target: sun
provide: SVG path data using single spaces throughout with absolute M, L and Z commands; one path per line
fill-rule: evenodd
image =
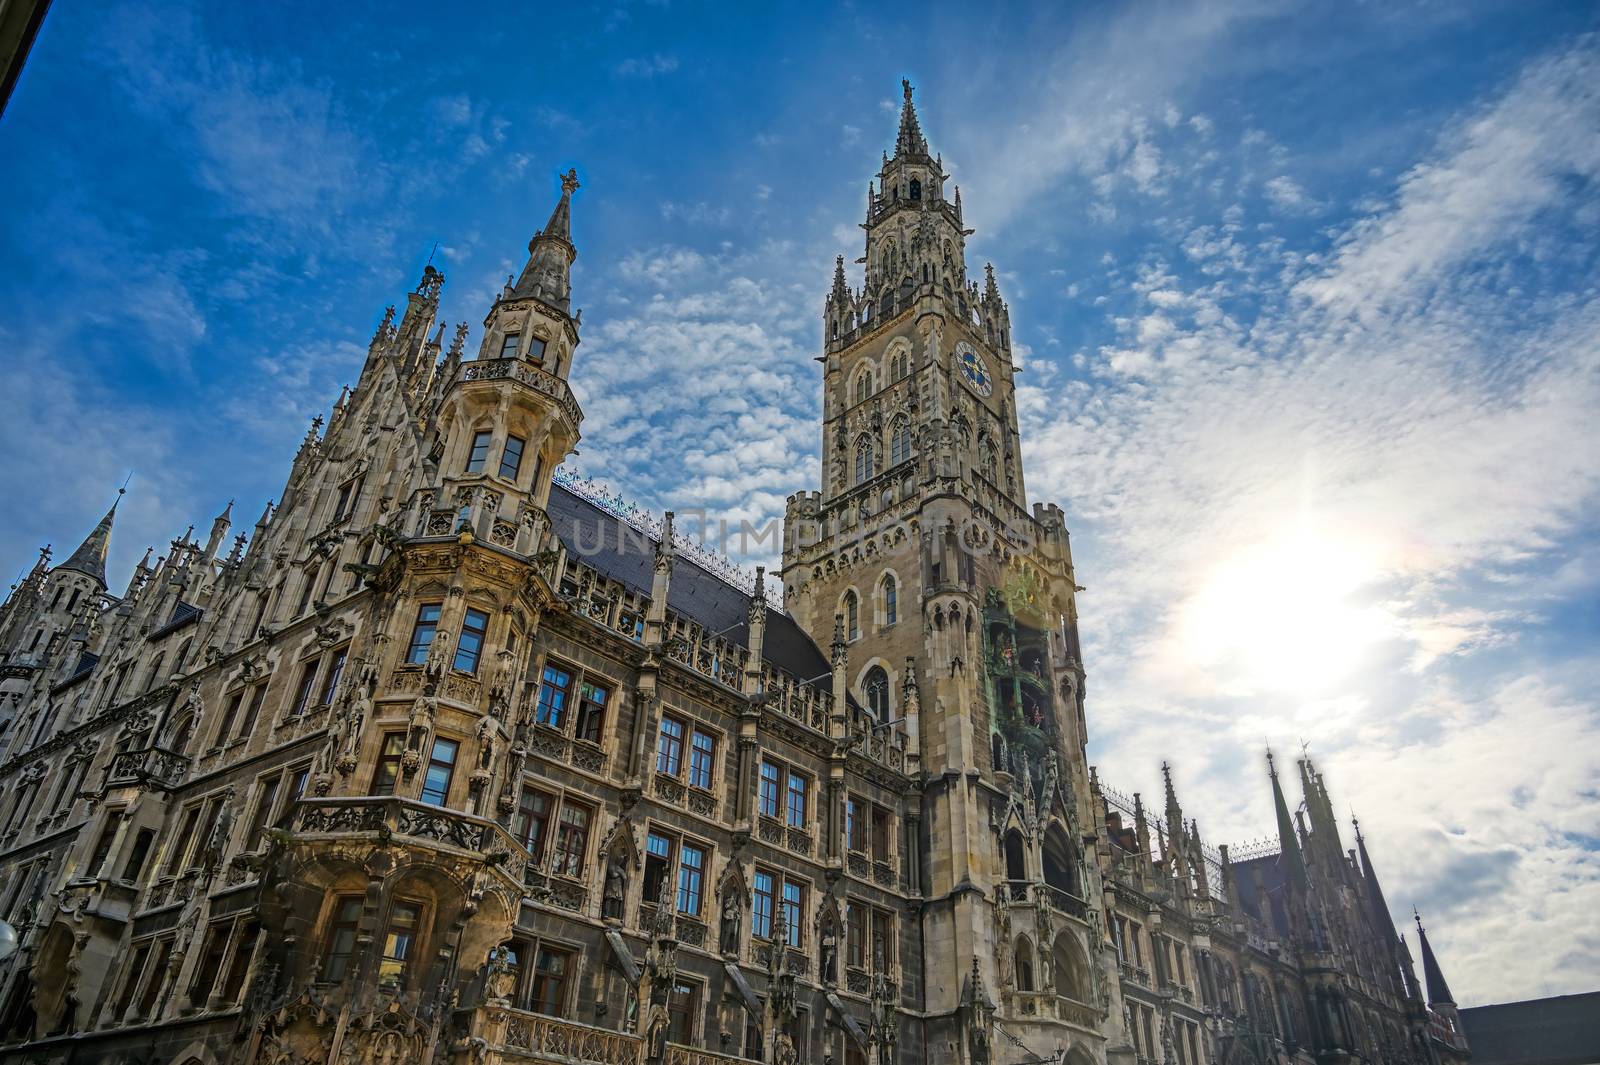
M 1226 557 L 1206 575 L 1199 590 L 1180 610 L 1177 631 L 1180 646 L 1192 665 L 1212 672 L 1219 687 L 1230 693 L 1280 692 L 1308 697 L 1328 695 L 1357 668 L 1370 647 L 1393 632 L 1393 621 L 1381 607 L 1358 602 L 1358 594 L 1382 576 L 1372 551 L 1355 538 L 1323 535 L 1303 520 L 1291 528 Z

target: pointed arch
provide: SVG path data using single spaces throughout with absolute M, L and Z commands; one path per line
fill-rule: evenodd
M 1022 832 L 1013 826 L 1004 836 L 1004 849 L 1006 868 L 1006 878 L 1014 883 L 1025 882 L 1028 878 L 1026 870 L 1026 849 Z
M 854 384 L 854 402 L 858 404 L 864 402 L 875 393 L 873 368 L 869 366 L 863 366 L 858 370 Z
M 884 627 L 896 625 L 899 620 L 899 581 L 893 570 L 886 570 L 881 577 L 878 586 L 878 612 L 879 624 Z
M 1044 879 L 1048 885 L 1075 897 L 1081 897 L 1078 884 L 1076 851 L 1059 821 L 1052 820 L 1044 835 L 1041 851 Z
M 870 435 L 864 434 L 857 439 L 854 462 L 854 483 L 859 485 L 871 479 L 876 475 L 878 458 L 875 444 Z
M 856 640 L 860 634 L 860 605 L 859 596 L 855 589 L 851 588 L 847 590 L 841 598 L 839 613 L 843 616 L 845 636 L 846 640 Z
M 1024 933 L 1017 937 L 1014 949 L 1017 989 L 1023 992 L 1031 992 L 1035 991 L 1034 974 L 1034 962 L 1032 944 Z
M 889 436 L 889 466 L 893 467 L 909 460 L 912 456 L 912 437 L 909 417 L 903 414 L 895 416 L 891 424 Z
M 890 699 L 890 683 L 888 675 L 881 665 L 874 664 L 865 674 L 862 684 L 862 689 L 868 709 L 877 723 L 881 724 L 891 720 Z
M 1081 1002 L 1087 1001 L 1090 995 L 1088 970 L 1080 947 L 1073 935 L 1068 931 L 1062 931 L 1056 938 L 1052 953 L 1052 970 L 1055 994 Z

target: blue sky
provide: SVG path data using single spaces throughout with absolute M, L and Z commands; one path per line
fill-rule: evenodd
M 1173 758 L 1182 799 L 1210 842 L 1247 840 L 1271 828 L 1259 751 L 1310 744 L 1339 802 L 1358 811 L 1392 903 L 1421 905 L 1458 996 L 1482 1003 L 1600 985 L 1600 525 L 1594 416 L 1600 409 L 1600 18 L 1589 3 L 1255 3 L 1120 4 L 785 8 L 651 4 L 473 12 L 431 6 L 55 4 L 0 128 L 0 249 L 9 272 L 0 346 L 7 354 L 0 558 L 21 571 L 44 541 L 69 551 L 135 469 L 112 552 L 115 575 L 234 498 L 246 526 L 278 491 L 305 426 L 354 376 L 384 305 L 401 301 L 437 241 L 448 318 L 478 324 L 555 199 L 555 172 L 577 166 L 575 302 L 586 311 L 574 382 L 588 416 L 578 465 L 645 503 L 762 520 L 816 479 L 820 314 L 834 255 L 859 256 L 867 181 L 893 137 L 901 76 L 915 83 L 925 132 L 963 190 L 973 266 L 992 259 L 1013 312 L 1029 492 L 1067 508 L 1082 584 L 1094 761 L 1121 790 L 1156 792 L 1160 759 Z

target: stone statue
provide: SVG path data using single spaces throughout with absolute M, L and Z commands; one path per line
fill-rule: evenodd
M 627 876 L 621 859 L 614 856 L 608 859 L 605 875 L 603 899 L 603 916 L 607 919 L 621 920 L 622 916 L 627 884 Z
M 725 956 L 735 957 L 739 954 L 742 926 L 742 899 L 737 891 L 729 890 L 724 893 L 721 910 L 720 949 Z
M 774 1041 L 774 1065 L 798 1065 L 798 1055 L 793 1041 L 787 1032 L 779 1032 Z
M 837 937 L 832 920 L 826 920 L 820 939 L 820 965 L 821 977 L 825 984 L 837 984 Z
M 509 1002 L 514 986 L 516 967 L 510 949 L 505 944 L 490 950 L 485 966 L 485 993 L 489 1001 Z

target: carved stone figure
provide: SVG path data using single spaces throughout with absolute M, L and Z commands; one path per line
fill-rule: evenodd
M 720 950 L 724 956 L 737 957 L 740 947 L 742 928 L 742 900 L 738 892 L 730 890 L 725 892 L 722 901 L 720 924 Z
M 607 859 L 603 899 L 603 917 L 612 920 L 618 920 L 622 918 L 627 886 L 627 876 L 622 859 L 614 855 Z

